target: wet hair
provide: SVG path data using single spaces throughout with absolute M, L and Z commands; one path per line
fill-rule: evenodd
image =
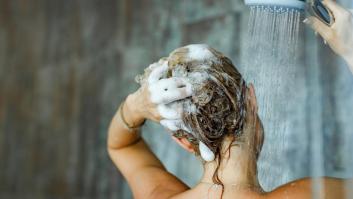
M 181 48 L 174 51 L 169 58 L 169 75 L 173 76 L 173 70 L 183 67 L 189 73 L 199 73 L 207 75 L 207 79 L 197 86 L 192 97 L 184 100 L 184 107 L 188 107 L 188 104 L 192 104 L 196 110 L 191 112 L 185 111 L 182 117 L 184 123 L 193 133 L 191 134 L 184 130 L 178 130 L 173 136 L 187 138 L 194 146 L 198 146 L 200 140 L 215 154 L 218 165 L 212 179 L 216 184 L 223 185 L 218 175 L 218 170 L 222 161 L 222 157 L 221 153 L 223 140 L 227 135 L 232 135 L 233 140 L 241 140 L 243 133 L 243 128 L 245 117 L 245 101 L 246 83 L 239 72 L 232 63 L 230 59 L 214 49 L 208 47 L 207 49 L 214 55 L 214 59 L 198 60 L 189 59 L 188 54 L 188 48 Z M 199 154 L 198 147 L 194 147 L 195 151 Z
M 222 152 L 223 142 L 226 136 L 232 137 L 232 142 L 240 143 L 245 142 L 244 129 L 244 125 L 246 121 L 246 94 L 247 88 L 246 83 L 242 76 L 233 64 L 230 59 L 214 49 L 205 45 L 196 47 L 190 46 L 181 47 L 173 51 L 168 58 L 161 59 L 168 62 L 168 71 L 165 78 L 176 77 L 185 77 L 189 79 L 193 86 L 193 96 L 174 102 L 183 104 L 183 109 L 182 120 L 187 130 L 184 128 L 173 132 L 173 136 L 180 138 L 186 138 L 192 145 L 195 150 L 196 154 L 200 155 L 198 144 L 202 142 L 214 153 L 217 166 L 215 173 L 213 175 L 213 182 L 222 186 L 222 194 L 223 196 L 224 186 L 219 177 L 218 172 L 223 157 Z M 150 72 L 147 69 L 145 76 Z M 230 144 L 227 149 L 230 153 Z M 194 50 L 199 52 L 190 52 Z M 255 154 L 257 159 L 258 153 Z

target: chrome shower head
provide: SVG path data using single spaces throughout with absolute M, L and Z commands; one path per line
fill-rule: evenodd
M 305 0 L 245 0 L 245 4 L 251 6 L 260 6 L 279 7 L 290 8 L 299 10 L 304 11 L 305 7 Z
M 305 0 L 245 0 L 245 4 L 251 6 L 262 6 L 272 8 L 274 7 L 279 8 L 289 8 L 301 11 L 307 10 L 310 14 L 315 16 L 317 17 L 323 22 L 328 25 L 331 25 L 334 21 L 334 19 L 330 11 L 322 4 L 322 0 L 310 0 L 306 1 L 308 2 L 307 4 Z
M 316 16 L 318 18 L 324 23 L 327 25 L 331 26 L 334 21 L 334 18 L 330 10 L 325 7 L 322 3 L 322 0 L 311 0 L 308 5 L 307 11 L 312 15 Z

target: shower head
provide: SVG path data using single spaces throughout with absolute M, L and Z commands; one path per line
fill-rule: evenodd
M 311 0 L 307 10 L 310 14 L 315 16 L 324 23 L 329 26 L 330 26 L 333 24 L 334 20 L 334 18 L 330 10 L 326 8 L 324 4 L 323 5 L 322 0 Z
M 305 0 L 245 0 L 245 4 L 251 6 L 265 6 L 276 7 L 274 6 L 289 8 L 300 10 L 304 10 L 305 8 Z

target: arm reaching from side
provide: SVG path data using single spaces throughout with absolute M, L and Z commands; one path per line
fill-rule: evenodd
M 153 121 L 157 122 L 168 117 L 178 115 L 171 110 L 167 111 L 167 114 L 160 114 L 157 103 L 167 103 L 187 97 L 191 95 L 191 90 L 182 79 L 171 78 L 167 79 L 162 79 L 155 75 L 155 81 L 151 81 L 149 85 L 142 85 L 140 89 L 127 97 L 126 101 L 122 104 L 112 120 L 108 132 L 108 140 L 107 146 L 110 157 L 127 181 L 133 193 L 134 198 L 153 199 L 163 198 L 164 199 L 169 198 L 188 189 L 186 185 L 166 170 L 162 164 L 149 148 L 140 135 L 139 128 L 130 128 L 133 127 L 138 127 L 142 125 L 145 119 L 149 119 Z M 164 71 L 160 70 L 161 74 Z
M 335 20 L 335 22 L 330 26 L 325 24 L 315 17 L 310 17 L 304 20 L 304 24 L 305 23 L 309 25 L 318 33 L 322 36 L 322 37 L 328 44 L 335 53 L 343 57 L 348 64 L 352 73 L 353 73 L 353 16 L 351 11 L 342 7 L 332 0 L 324 0 L 323 3 L 331 12 Z

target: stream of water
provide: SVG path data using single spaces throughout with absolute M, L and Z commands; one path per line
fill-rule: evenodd
M 301 55 L 299 51 L 300 42 L 299 41 L 301 15 L 300 11 L 293 9 L 280 7 L 252 6 L 250 9 L 250 16 L 248 28 L 248 38 L 245 47 L 245 53 L 243 59 L 243 72 L 247 81 L 254 83 L 259 106 L 259 113 L 265 129 L 265 141 L 259 164 L 259 174 L 260 182 L 266 190 L 270 190 L 288 181 L 290 177 L 290 170 L 287 164 L 286 158 L 286 154 L 291 147 L 288 141 L 294 133 L 293 130 L 298 131 L 299 129 L 294 127 L 298 121 L 297 114 L 300 108 L 296 108 L 295 104 L 299 102 L 301 97 L 305 96 L 304 91 L 297 89 L 304 82 L 296 82 L 296 78 L 300 72 L 296 69 Z

